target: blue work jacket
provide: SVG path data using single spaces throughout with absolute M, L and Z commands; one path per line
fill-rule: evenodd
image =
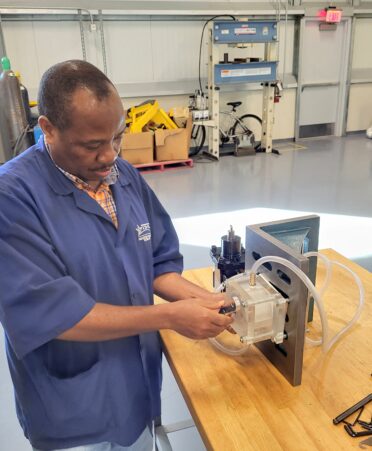
M 133 443 L 151 420 L 160 414 L 161 360 L 161 343 L 157 332 L 102 342 L 75 342 L 56 340 L 57 336 L 77 323 L 99 302 L 123 306 L 141 306 L 153 304 L 153 279 L 166 272 L 182 272 L 182 262 L 177 237 L 169 216 L 140 174 L 125 161 L 118 159 L 119 180 L 111 187 L 117 208 L 118 230 L 97 202 L 80 190 L 57 169 L 41 141 L 0 168 L 0 320 L 5 330 L 8 362 L 15 389 L 17 414 L 25 435 L 36 448 L 46 450 L 71 447 L 91 443 L 108 441 L 127 446 Z

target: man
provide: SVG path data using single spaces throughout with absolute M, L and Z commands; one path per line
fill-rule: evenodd
M 38 143 L 0 168 L 0 319 L 5 330 L 9 366 L 15 389 L 17 414 L 25 434 L 35 449 L 44 450 L 71 449 L 98 450 L 148 450 L 153 447 L 149 426 L 160 413 L 161 351 L 158 330 L 172 329 L 187 337 L 201 339 L 217 335 L 231 323 L 231 319 L 217 312 L 224 303 L 222 295 L 212 294 L 181 278 L 182 261 L 175 232 L 169 217 L 152 191 L 134 168 L 117 157 L 125 126 L 121 99 L 109 79 L 91 64 L 81 61 L 69 61 L 52 66 L 42 77 L 38 100 L 40 114 L 39 123 L 44 135 Z M 153 306 L 153 292 L 170 301 L 178 301 Z

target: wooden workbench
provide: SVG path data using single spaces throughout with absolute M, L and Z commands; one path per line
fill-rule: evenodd
M 372 441 L 369 437 L 352 438 L 345 432 L 342 425 L 335 426 L 332 422 L 333 418 L 372 392 L 372 274 L 332 250 L 324 250 L 324 254 L 347 265 L 359 275 L 363 282 L 366 293 L 366 304 L 360 320 L 327 354 L 323 354 L 320 347 L 305 346 L 302 384 L 294 388 L 253 345 L 245 356 L 231 357 L 218 351 L 206 340 L 192 341 L 172 331 L 161 332 L 168 361 L 207 449 L 216 451 L 281 450 L 289 451 L 310 450 L 343 450 L 358 449 L 361 441 Z M 351 278 L 347 273 L 335 267 L 332 282 L 325 296 L 331 336 L 352 317 L 358 300 L 358 291 Z M 184 272 L 186 278 L 211 290 L 212 280 L 211 267 Z M 318 263 L 318 282 L 324 277 L 323 265 Z M 315 314 L 313 325 L 309 328 L 319 330 L 319 318 Z M 368 421 L 371 416 L 372 405 L 363 415 Z

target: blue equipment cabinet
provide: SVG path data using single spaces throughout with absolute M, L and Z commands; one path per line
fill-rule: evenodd
M 213 31 L 213 38 L 214 44 L 248 43 L 262 43 L 277 41 L 277 21 L 248 21 L 244 22 L 232 21 L 226 21 L 220 22 L 214 22 Z
M 262 62 L 254 62 L 234 64 L 218 64 L 214 66 L 215 74 L 215 84 L 232 83 L 262 82 L 275 81 L 276 77 L 277 62 L 266 61 Z

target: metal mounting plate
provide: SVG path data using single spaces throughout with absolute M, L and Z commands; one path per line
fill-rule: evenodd
M 256 344 L 263 354 L 270 360 L 292 385 L 296 386 L 301 384 L 306 316 L 306 308 L 308 291 L 304 284 L 292 271 L 280 264 L 272 263 L 260 267 L 260 272 L 264 273 L 267 278 L 289 301 L 285 329 L 287 337 L 282 344 L 276 345 L 269 340 Z M 309 259 L 303 256 L 300 252 L 293 249 L 276 238 L 270 235 L 269 231 L 279 230 L 287 227 L 289 228 L 309 227 L 313 240 L 318 246 L 319 216 L 312 215 L 306 217 L 249 226 L 246 229 L 246 262 L 245 267 L 247 271 L 258 258 L 269 255 L 280 256 L 290 261 L 300 268 L 305 274 L 309 275 Z

